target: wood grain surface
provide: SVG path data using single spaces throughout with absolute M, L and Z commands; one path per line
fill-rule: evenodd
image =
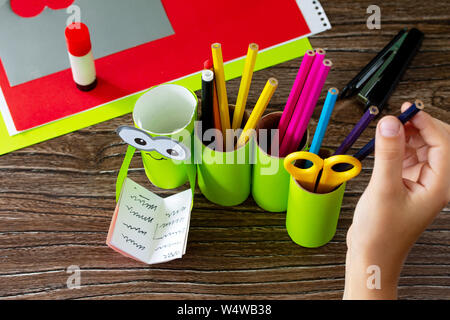
M 186 256 L 181 259 L 159 265 L 149 266 L 124 257 L 104 245 L 115 204 L 115 179 L 126 149 L 114 131 L 119 125 L 132 123 L 130 114 L 122 117 L 8 154 L 0 157 L 0 299 L 310 299 L 341 299 L 343 292 L 346 245 L 345 237 L 352 220 L 354 208 L 371 175 L 373 156 L 364 161 L 362 174 L 348 184 L 335 237 L 328 245 L 315 249 L 302 248 L 291 241 L 285 229 L 285 213 L 266 213 L 250 198 L 238 207 L 225 208 L 212 204 L 196 191 Z M 326 84 L 340 89 L 404 26 L 420 28 L 426 35 L 423 45 L 392 96 L 384 114 L 398 114 L 401 102 L 422 98 L 428 112 L 443 121 L 450 122 L 450 13 L 448 1 L 380 1 L 322 0 L 333 29 L 310 38 L 313 47 L 323 47 L 334 64 Z M 450 299 L 450 208 L 446 207 L 415 244 L 405 264 L 399 285 L 399 297 L 405 299 Z M 267 79 L 272 76 L 279 80 L 279 87 L 266 112 L 283 109 L 301 60 L 296 59 L 255 73 L 248 104 L 253 107 Z M 353 100 L 338 102 L 324 141 L 324 147 L 336 148 L 362 114 L 361 106 Z M 140 156 L 135 155 L 129 177 L 161 195 L 167 195 L 175 192 L 156 189 L 150 185 L 142 168 Z M 381 30 L 368 30 L 366 26 L 366 9 L 371 3 L 381 6 L 382 21 Z M 67 290 L 67 268 L 72 265 L 81 267 L 81 289 Z M 228 82 L 229 101 L 234 104 L 237 95 L 240 78 Z M 372 124 L 353 148 L 359 148 L 373 137 L 376 124 Z M 314 130 L 320 111 L 317 107 L 309 129 Z

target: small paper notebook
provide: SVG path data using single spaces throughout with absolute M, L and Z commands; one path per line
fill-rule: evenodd
M 185 254 L 189 228 L 192 198 L 192 193 L 190 189 L 165 198 L 160 197 L 128 178 L 123 185 L 119 200 L 116 207 L 107 238 L 107 245 L 116 251 L 126 256 L 148 264 L 156 264 L 180 258 Z

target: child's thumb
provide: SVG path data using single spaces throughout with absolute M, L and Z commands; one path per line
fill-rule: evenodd
M 396 117 L 390 116 L 386 116 L 380 120 L 377 126 L 375 145 L 375 163 L 372 177 L 378 186 L 387 187 L 389 186 L 394 188 L 402 184 L 402 172 L 405 149 L 405 135 L 403 125 Z

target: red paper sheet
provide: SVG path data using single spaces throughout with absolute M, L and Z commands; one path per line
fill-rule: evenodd
M 245 55 L 249 42 L 255 42 L 263 49 L 311 33 L 295 0 L 285 1 L 259 0 L 238 0 L 216 1 L 204 0 L 190 1 L 162 0 L 165 10 L 175 32 L 174 35 L 157 40 L 107 56 L 96 61 L 98 86 L 90 92 L 81 92 L 75 87 L 70 68 L 14 87 L 10 86 L 3 66 L 0 61 L 0 85 L 17 131 L 22 131 L 54 121 L 112 101 L 146 89 L 154 85 L 176 79 L 200 71 L 204 60 L 210 57 L 210 43 L 221 42 L 225 62 Z

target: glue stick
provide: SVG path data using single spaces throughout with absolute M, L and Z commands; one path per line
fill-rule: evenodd
M 97 84 L 96 72 L 89 31 L 88 27 L 84 23 L 76 22 L 66 27 L 65 34 L 71 68 L 74 82 L 76 83 L 77 88 L 83 91 L 89 91 L 95 88 Z

